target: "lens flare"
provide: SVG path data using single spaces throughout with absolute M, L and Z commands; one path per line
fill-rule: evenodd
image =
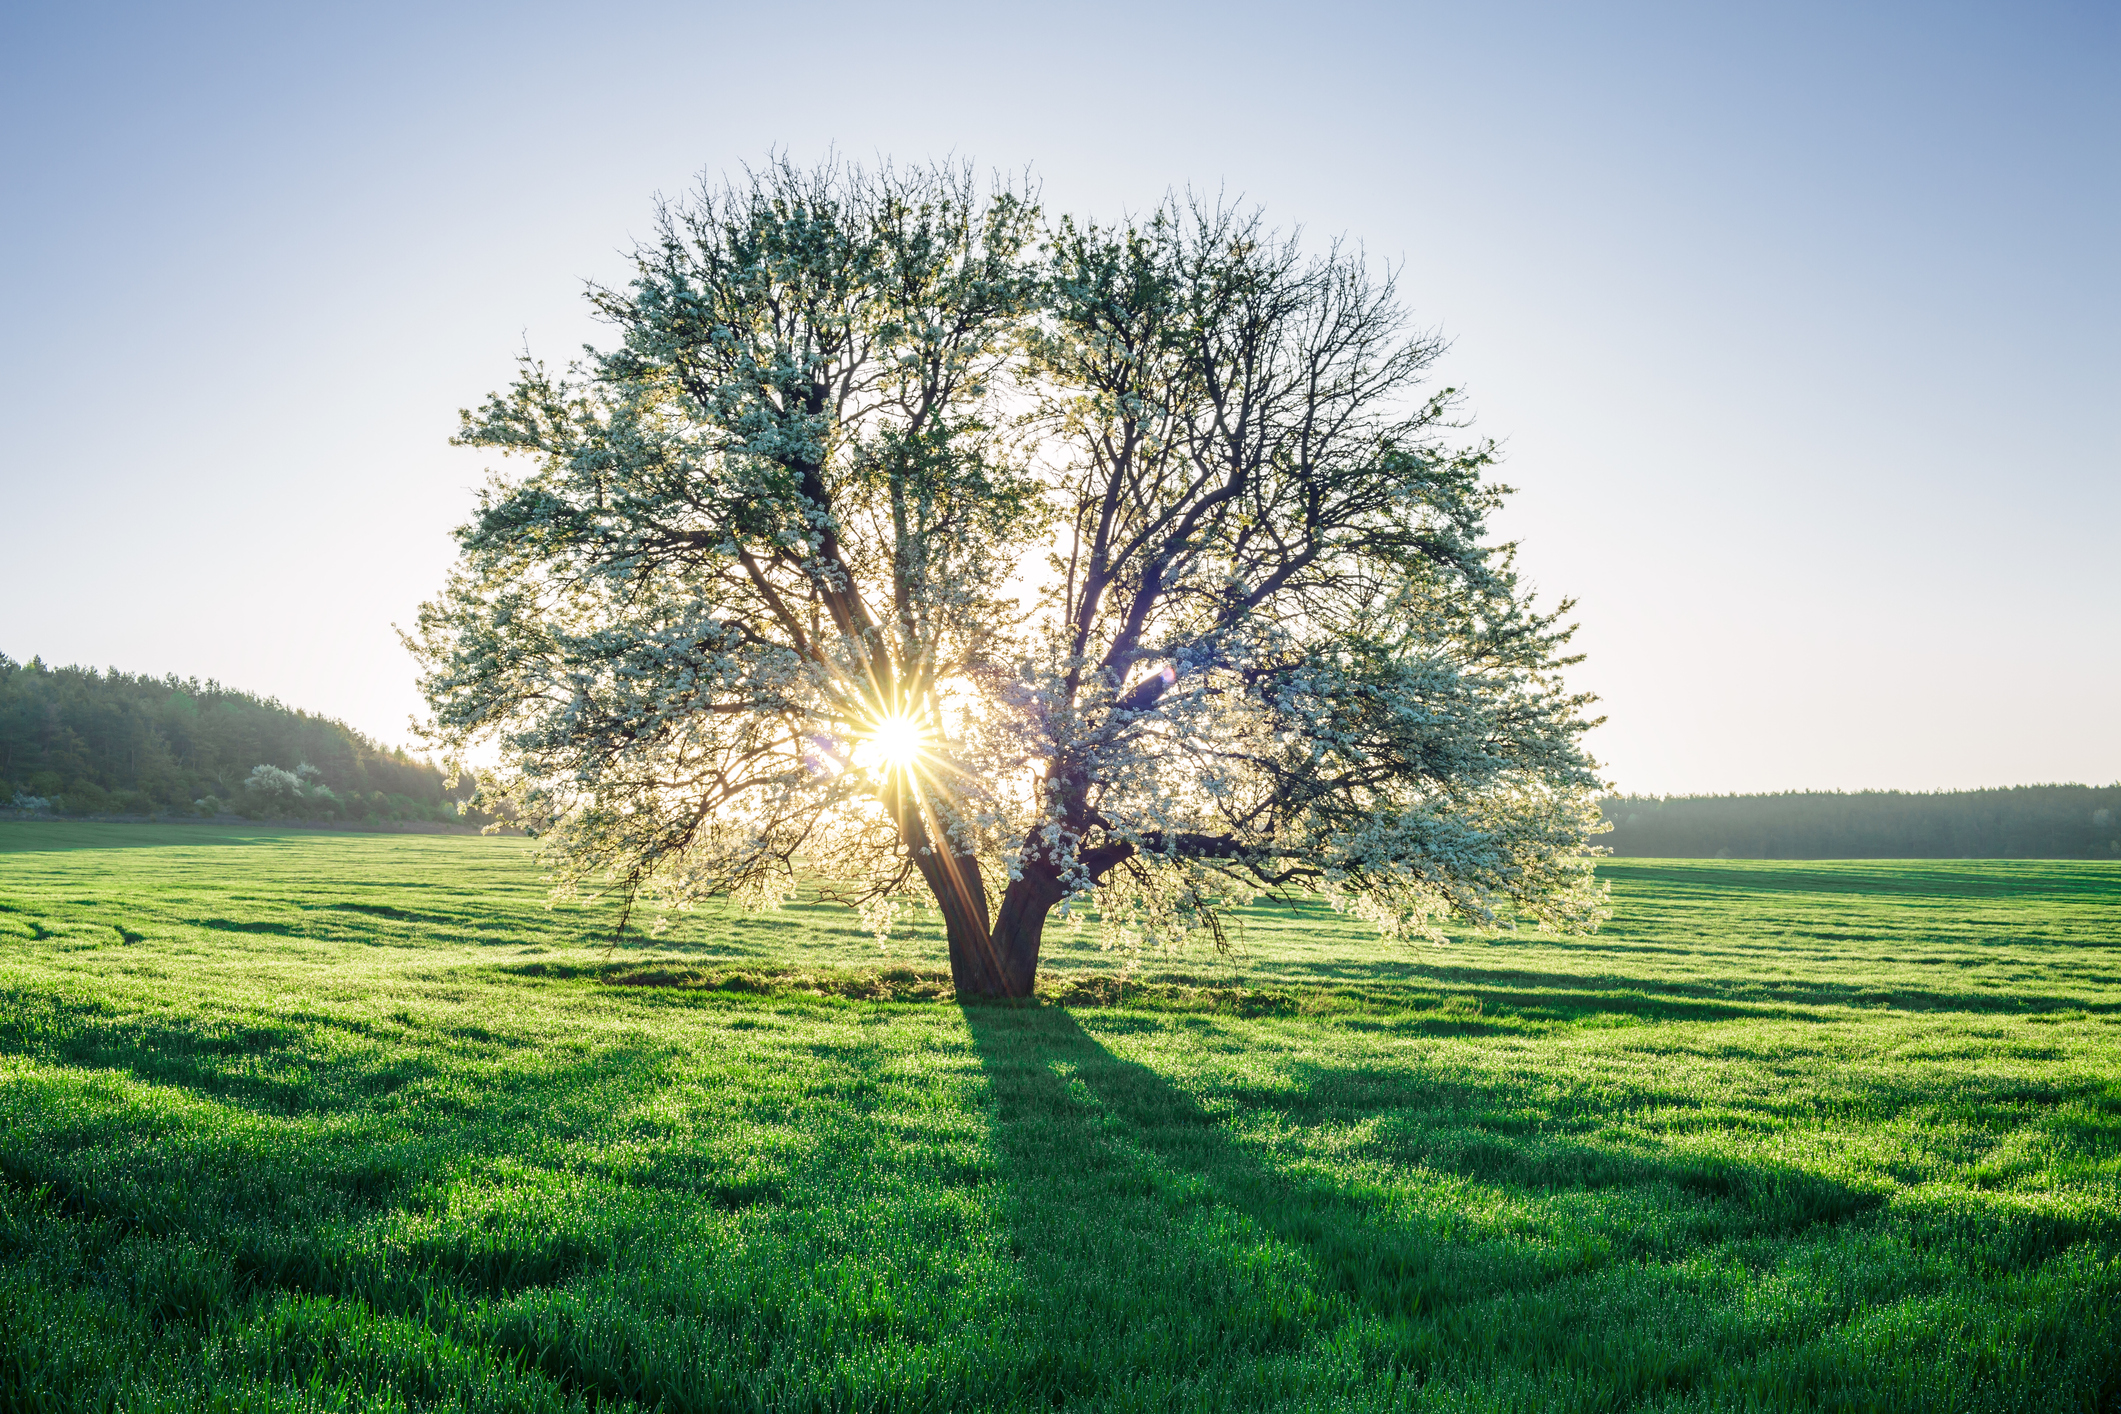
M 876 763 L 888 771 L 902 771 L 912 766 L 922 757 L 926 734 L 924 726 L 917 718 L 901 713 L 895 713 L 882 719 L 866 734 L 866 743 L 870 749 L 868 753 Z

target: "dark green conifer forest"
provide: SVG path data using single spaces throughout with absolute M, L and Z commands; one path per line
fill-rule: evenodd
M 1614 828 L 1597 841 L 1619 856 L 1670 858 L 1847 859 L 1988 858 L 2121 859 L 2121 784 L 2099 787 L 2065 784 L 1929 793 L 1882 791 L 1710 796 L 1611 796 L 1601 802 L 1602 813 Z
M 455 799 L 468 794 L 468 785 L 452 793 L 435 765 L 373 741 L 343 723 L 206 681 L 139 675 L 75 666 L 52 668 L 35 658 L 22 664 L 0 653 L 0 807 L 72 816 L 214 816 L 361 823 L 457 821 Z

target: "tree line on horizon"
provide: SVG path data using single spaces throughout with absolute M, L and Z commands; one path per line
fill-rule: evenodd
M 21 664 L 0 652 L 0 809 L 73 816 L 241 817 L 365 824 L 459 821 L 456 801 L 470 794 L 470 782 L 452 792 L 435 764 L 380 744 L 341 722 L 213 682 L 44 664 L 39 657 Z
M 1613 827 L 1597 841 L 1619 857 L 1803 859 L 1963 858 L 2121 859 L 2121 783 L 2102 787 L 2056 784 L 1928 793 L 1882 791 L 1686 796 L 1609 796 L 1600 801 L 1601 814 Z
M 0 652 L 0 807 L 64 815 L 215 816 L 360 822 L 458 822 L 457 801 L 470 795 L 469 782 L 451 791 L 442 769 L 399 748 L 387 748 L 339 721 L 207 681 L 17 662 Z M 2068 784 L 1934 792 L 1869 791 L 1680 796 L 1612 795 L 1598 802 L 1611 830 L 1596 841 L 1617 857 L 1809 859 L 1842 858 L 2121 858 L 2121 783 L 2102 787 Z

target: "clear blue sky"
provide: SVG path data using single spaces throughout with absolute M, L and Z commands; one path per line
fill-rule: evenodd
M 1187 184 L 1240 192 L 1320 237 L 1342 232 L 1397 261 L 1419 316 L 1454 340 L 1448 364 L 1521 491 L 1503 524 L 1546 592 L 1579 599 L 1583 684 L 1606 701 L 1595 748 L 1622 789 L 1661 792 L 1975 785 L 2121 778 L 2121 10 L 2110 4 L 1641 6 L 937 5 L 797 6 L 8 7 L 0 21 L 0 530 L 0 652 L 222 679 L 402 740 L 418 701 L 393 630 L 439 582 L 486 457 L 446 447 L 457 409 L 503 381 L 522 342 L 558 361 L 598 333 L 578 298 L 583 279 L 624 280 L 623 248 L 648 228 L 653 197 L 779 148 L 1036 167 L 1050 207 L 1110 215 Z

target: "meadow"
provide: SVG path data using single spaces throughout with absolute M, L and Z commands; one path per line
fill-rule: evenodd
M 1084 936 L 1056 936 L 1038 1006 L 960 1006 L 948 998 L 932 928 L 878 948 L 844 911 L 806 902 L 758 917 L 708 908 L 613 944 L 609 905 L 550 908 L 523 840 L 0 822 L 0 1409 L 31 1410 L 1671 1409 L 2100 1410 L 2121 1408 L 2121 863 L 1606 861 L 1617 916 L 1593 938 L 1500 935 L 1391 947 L 1321 907 L 1249 909 L 1229 954 L 1150 955 L 1126 975 Z

